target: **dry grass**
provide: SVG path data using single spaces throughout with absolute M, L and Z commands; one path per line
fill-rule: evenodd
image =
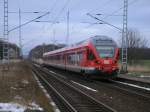
M 130 66 L 129 64 L 128 68 L 129 72 L 142 72 L 146 73 L 150 72 L 150 68 L 145 66 L 138 65 L 134 66 Z
M 141 65 L 137 64 L 138 65 L 128 65 L 128 72 L 131 73 L 136 73 L 149 74 L 150 72 L 150 67 L 148 66 Z M 119 65 L 120 67 L 121 69 L 121 65 Z
M 0 68 L 0 102 L 13 102 L 18 103 L 22 105 L 28 105 L 33 102 L 35 102 L 43 108 L 45 112 L 52 112 L 52 109 L 47 98 L 46 98 L 44 93 L 40 90 L 42 89 L 38 87 L 37 83 L 34 78 L 32 74 L 32 72 L 27 63 L 18 61 L 15 61 L 10 63 L 10 68 L 8 71 L 3 70 L 1 65 Z

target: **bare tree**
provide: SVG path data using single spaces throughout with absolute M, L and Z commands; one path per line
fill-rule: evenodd
M 127 40 L 128 54 L 128 61 L 130 64 L 134 64 L 136 62 L 137 63 L 141 55 L 138 51 L 140 49 L 147 48 L 148 46 L 148 40 L 142 36 L 140 32 L 136 29 L 129 29 L 128 32 Z M 119 43 L 121 43 L 121 39 L 120 37 Z
M 129 29 L 128 32 L 127 40 L 127 44 L 128 48 L 147 48 L 148 46 L 148 41 L 145 37 L 144 39 L 144 35 L 143 37 L 140 32 L 136 29 Z M 119 43 L 119 45 L 120 47 L 122 43 L 121 38 L 123 37 L 119 38 L 119 42 L 118 40 Z
M 129 29 L 131 30 L 128 30 L 127 42 L 128 46 L 127 44 L 128 48 L 146 48 L 148 45 L 148 40 L 147 42 L 146 38 L 143 37 L 138 30 L 134 29 Z

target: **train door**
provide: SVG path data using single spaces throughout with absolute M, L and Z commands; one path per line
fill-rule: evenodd
M 94 66 L 95 65 L 96 57 L 91 49 L 87 49 L 87 56 L 86 54 L 87 58 L 87 66 Z
M 84 47 L 81 51 L 82 55 L 81 66 L 86 66 L 87 58 L 87 49 L 85 48 Z
M 67 58 L 67 54 L 65 53 L 63 53 L 63 59 L 64 69 L 66 70 Z

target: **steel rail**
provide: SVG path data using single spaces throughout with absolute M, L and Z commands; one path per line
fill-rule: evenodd
M 127 85 L 113 80 L 109 80 L 110 82 L 117 84 L 117 85 L 112 85 L 112 86 L 121 90 L 128 92 L 128 93 L 134 94 L 140 96 L 144 98 L 150 100 L 150 95 L 148 96 L 143 94 L 144 93 L 146 94 L 147 91 L 147 94 L 150 93 L 150 91 L 148 91 L 144 89 L 138 88 L 137 87 L 133 87 L 134 86 Z M 124 86 L 123 88 L 122 86 Z M 130 90 L 129 88 L 131 88 Z M 137 90 L 135 91 L 135 90 Z M 143 92 L 141 93 L 141 92 Z M 132 90 L 131 90 L 132 89 Z M 138 92 L 137 91 L 138 91 Z
M 112 84 L 117 84 L 117 85 L 109 85 L 107 83 L 102 83 L 105 84 L 105 85 L 113 88 L 113 87 L 115 88 L 127 92 L 126 95 L 127 93 L 133 94 L 133 95 L 137 95 L 138 96 L 144 97 L 145 99 L 149 99 L 150 100 L 150 97 L 147 95 L 142 94 L 142 93 L 145 93 L 146 94 L 147 91 L 147 94 L 150 93 L 150 91 L 145 90 L 134 87 L 116 82 L 115 80 L 107 80 L 113 83 Z M 133 88 L 133 90 L 132 90 L 128 88 L 127 87 Z M 126 86 L 126 88 L 121 86 Z M 97 82 L 99 83 L 99 81 L 96 81 Z M 134 90 L 136 90 L 135 92 Z M 47 70 L 49 72 L 49 71 Z M 143 92 L 141 93 L 141 92 Z M 54 74 L 55 75 L 55 74 Z M 94 81 L 95 81 L 95 80 Z M 138 91 L 138 92 L 137 92 Z
M 56 80 L 63 84 L 67 87 L 71 88 L 79 94 L 80 94 L 88 99 L 88 100 L 93 102 L 93 104 L 97 104 L 98 106 L 102 108 L 102 107 L 106 109 L 111 112 L 118 112 L 107 105 L 103 103 L 88 95 L 79 89 L 75 87 L 69 83 L 64 81 L 65 80 L 62 80 L 56 76 L 54 75 L 50 75 L 53 74 L 48 71 L 46 71 L 38 67 L 38 69 L 41 69 L 39 70 L 43 72 L 48 75 L 49 75 L 54 78 L 56 79 L 54 80 Z M 47 81 L 46 81 L 47 83 L 49 82 Z M 44 79 L 46 80 L 45 77 Z M 55 90 L 57 91 L 56 88 Z
M 59 99 L 63 100 L 63 101 L 66 106 L 66 107 L 69 111 L 70 112 L 77 112 L 77 111 L 65 98 L 52 86 L 43 76 L 39 74 L 35 68 L 33 68 L 33 71 L 40 80 L 41 78 L 41 81 L 45 83 L 48 87 L 50 87 L 53 92 L 54 90 L 54 92 L 59 98 Z M 66 111 L 67 111 L 67 110 L 66 109 Z
M 134 84 L 142 87 L 150 88 L 150 82 L 146 82 L 138 80 L 134 79 L 136 80 L 132 79 L 131 79 L 120 77 L 119 76 L 115 79 L 114 80 L 114 81 L 118 81 L 128 83 Z
M 107 83 L 102 83 L 105 84 L 107 86 L 111 87 L 111 88 L 115 87 L 113 88 L 119 89 L 128 93 L 125 94 L 129 93 L 134 95 L 134 94 L 145 98 L 146 99 L 150 99 L 150 95 L 149 96 L 148 93 L 149 95 L 150 93 L 150 91 L 149 91 L 142 89 L 141 89 L 127 85 L 116 82 L 115 79 L 110 80 L 112 79 L 107 80 L 110 82 L 112 82 L 112 85 L 108 85 Z M 94 80 L 92 78 L 92 82 L 93 81 L 95 81 L 96 84 L 97 82 L 99 84 L 100 81 L 96 81 Z M 129 87 L 133 89 L 134 90 L 132 90 L 128 88 L 127 87 Z M 147 94 L 147 95 L 143 95 L 145 94 L 147 93 Z M 49 73 L 48 69 L 47 70 Z M 113 85 L 116 84 L 118 85 Z M 122 87 L 125 86 L 126 86 L 126 87 Z M 54 75 L 56 75 L 55 73 Z M 91 79 L 89 79 L 90 81 Z M 142 94 L 143 92 L 144 94 Z

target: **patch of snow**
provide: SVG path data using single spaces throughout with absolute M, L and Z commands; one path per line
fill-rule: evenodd
M 141 75 L 140 77 L 143 78 L 150 78 L 150 76 Z
M 16 90 L 21 90 L 23 89 L 16 84 L 14 88 L 13 86 L 9 88 L 13 90 L 15 91 Z
M 29 81 L 27 80 L 22 80 L 22 83 L 25 84 L 29 84 Z
M 16 90 L 18 89 L 14 87 L 10 87 L 12 88 L 11 89 Z
M 42 108 L 34 102 L 33 102 L 29 104 L 28 109 L 32 110 L 36 110 L 43 111 L 43 108 Z
M 24 112 L 26 109 L 27 108 L 19 104 L 13 103 L 0 103 L 0 112 L 6 112 L 4 111 L 11 112 Z
M 141 78 L 146 77 L 144 75 L 140 75 Z
M 27 106 L 25 106 L 15 103 L 0 103 L 0 112 L 23 112 L 28 109 L 30 110 L 34 110 L 43 111 L 43 108 L 42 108 L 34 102 L 33 102 Z

